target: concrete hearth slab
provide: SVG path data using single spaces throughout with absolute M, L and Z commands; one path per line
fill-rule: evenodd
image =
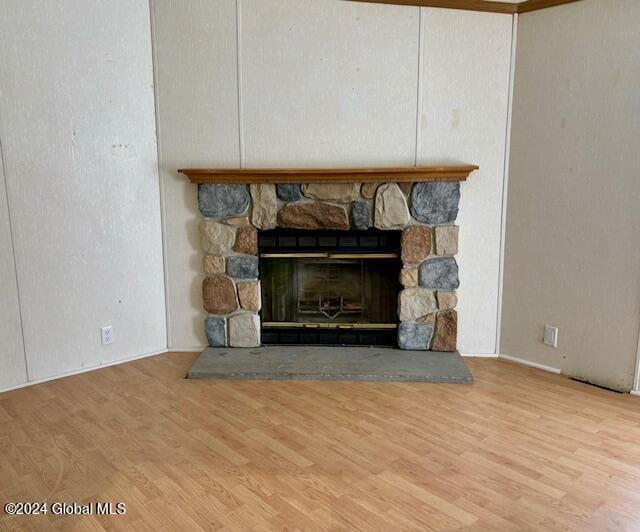
M 399 350 L 391 348 L 316 346 L 264 346 L 256 348 L 207 348 L 198 357 L 188 373 L 187 378 L 192 379 L 308 380 L 394 381 L 469 384 L 473 383 L 473 377 L 459 353 Z

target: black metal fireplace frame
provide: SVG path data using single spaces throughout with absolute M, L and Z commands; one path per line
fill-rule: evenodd
M 401 268 L 400 253 L 400 231 L 383 231 L 374 229 L 362 231 L 318 230 L 303 230 L 278 228 L 259 232 L 258 239 L 260 261 L 265 260 L 265 256 L 283 256 L 289 254 L 328 254 L 332 256 L 367 255 L 397 256 L 397 274 Z M 266 345 L 312 345 L 397 346 L 397 324 L 382 324 L 378 327 L 367 325 L 362 326 L 346 324 L 266 324 L 262 320 L 261 333 L 262 343 Z M 398 292 L 400 287 L 398 280 Z

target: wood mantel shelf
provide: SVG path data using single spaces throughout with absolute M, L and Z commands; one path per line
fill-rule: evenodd
M 312 169 L 308 168 L 300 169 L 287 168 L 281 169 L 274 168 L 254 169 L 180 169 L 177 171 L 186 175 L 193 184 L 273 184 L 296 183 L 344 183 L 449 181 L 465 181 L 471 172 L 480 168 L 475 165 L 456 165 L 454 166 L 430 166 L 408 167 L 374 168 L 324 168 Z

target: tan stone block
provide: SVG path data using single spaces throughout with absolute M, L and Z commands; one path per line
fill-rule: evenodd
M 228 320 L 229 330 L 229 345 L 232 347 L 258 347 L 260 344 L 260 320 L 258 315 L 253 313 L 242 313 L 231 316 Z
M 436 326 L 432 342 L 432 350 L 449 352 L 456 351 L 457 347 L 457 312 L 454 310 L 448 310 L 443 312 L 438 313 L 436 320 Z
M 261 308 L 261 298 L 260 281 L 249 281 L 247 282 L 241 282 L 237 283 L 237 287 L 239 298 L 241 308 L 248 310 L 258 312 Z
M 236 233 L 236 238 L 233 250 L 238 253 L 250 255 L 258 255 L 258 233 L 256 228 L 251 226 L 242 226 L 244 227 L 239 227 Z
M 217 276 L 208 277 L 203 280 L 203 303 L 205 310 L 211 314 L 218 315 L 223 315 L 231 313 L 238 309 L 238 301 L 234 284 L 231 278 L 224 275 L 215 275 Z
M 224 224 L 211 220 L 204 220 L 200 225 L 200 231 L 202 239 L 202 247 L 207 254 L 216 255 L 224 255 L 230 251 L 235 241 L 235 229 Z
M 204 273 L 208 275 L 220 273 L 225 273 L 225 261 L 224 257 L 220 256 L 210 255 L 205 255 L 203 261 L 203 267 Z
M 404 229 L 401 238 L 401 258 L 404 264 L 419 264 L 430 254 L 432 237 L 430 227 L 422 226 L 411 226 Z
M 277 224 L 278 203 L 275 185 L 271 184 L 250 184 L 250 191 L 252 202 L 252 214 L 251 216 L 252 224 L 259 229 L 263 230 L 275 228 Z
M 458 251 L 458 226 L 452 225 L 448 225 L 444 226 L 435 226 L 435 247 L 437 255 L 455 255 Z
M 242 216 L 238 217 L 230 218 L 223 220 L 225 224 L 236 226 L 250 225 L 250 221 L 248 217 L 246 216 Z
M 356 183 L 321 184 L 312 183 L 312 184 L 302 184 L 302 192 L 306 197 L 318 200 L 327 200 L 347 203 L 358 199 L 360 195 L 360 184 Z
M 437 296 L 438 308 L 441 310 L 446 310 L 455 308 L 457 305 L 457 296 L 456 292 L 450 291 L 438 291 Z
M 308 229 L 349 229 L 350 225 L 348 214 L 345 207 L 326 203 L 316 202 L 306 202 L 304 203 L 291 203 L 284 206 L 280 211 L 280 225 L 287 228 Z
M 418 286 L 418 268 L 403 268 L 400 272 L 400 282 L 404 287 L 409 288 Z
M 416 320 L 418 323 L 430 325 L 435 328 L 436 320 L 436 315 L 437 314 L 433 313 L 421 317 Z
M 372 199 L 375 195 L 377 189 L 380 184 L 381 183 L 364 183 L 361 187 L 361 193 L 362 197 L 368 199 Z
M 374 224 L 376 228 L 383 229 L 401 229 L 407 225 L 410 221 L 410 216 L 406 198 L 396 183 L 387 183 L 378 187 L 376 192 Z
M 401 291 L 399 297 L 399 317 L 401 322 L 415 322 L 418 318 L 437 311 L 437 306 L 434 292 L 430 290 L 422 288 L 408 288 Z

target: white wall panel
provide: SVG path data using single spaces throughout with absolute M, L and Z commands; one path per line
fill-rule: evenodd
M 25 383 L 27 378 L 21 327 L 21 323 L 15 269 L 14 257 L 11 238 L 8 205 L 6 196 L 4 174 L 2 170 L 2 162 L 0 158 L 0 389 Z
M 239 0 L 241 7 L 240 61 L 242 72 L 243 137 L 246 166 L 391 165 L 413 164 L 415 156 L 415 131 L 419 9 L 415 8 L 325 0 Z
M 117 0 L 103 2 L 34 0 L 27 2 L 10 1 L 1 3 L 0 56 L 2 60 L 0 105 L 7 185 L 12 217 L 29 378 L 38 379 L 163 349 L 166 345 L 165 310 L 154 110 L 151 44 L 148 3 Z M 100 326 L 113 325 L 116 342 L 110 346 L 100 346 Z
M 202 298 L 202 256 L 198 231 L 199 215 L 197 210 L 196 187 L 188 182 L 185 176 L 175 171 L 182 167 L 239 167 L 239 159 L 236 24 L 236 0 L 200 0 L 196 1 L 154 0 L 152 4 L 154 25 L 158 118 L 166 255 L 169 343 L 170 348 L 197 349 L 204 345 Z
M 416 153 L 416 126 L 418 95 L 422 101 L 418 151 L 421 162 L 459 160 L 480 164 L 483 169 L 464 185 L 460 217 L 462 246 L 460 258 L 463 284 L 460 295 L 461 347 L 465 353 L 494 353 L 495 347 L 502 193 L 512 16 L 423 8 L 423 62 L 419 63 L 419 8 L 358 3 L 335 0 L 239 0 L 239 50 L 236 49 L 236 1 L 184 2 L 154 0 L 158 108 L 166 238 L 170 337 L 171 348 L 196 348 L 202 345 L 201 257 L 194 187 L 174 172 L 180 166 L 239 166 L 241 141 L 245 166 L 393 165 L 414 164 Z M 421 93 L 418 84 L 419 65 L 424 73 Z M 239 110 L 237 77 L 241 83 Z
M 457 258 L 460 267 L 459 314 L 459 348 L 461 352 L 473 354 L 494 353 L 496 336 L 501 228 L 501 203 L 504 172 L 512 24 L 512 17 L 508 15 L 430 8 L 422 8 L 423 49 L 418 162 L 424 164 L 431 162 L 463 162 L 480 165 L 480 170 L 472 174 L 468 182 L 462 184 L 460 211 L 457 222 L 460 226 L 460 250 Z
M 640 3 L 635 0 L 600 1 L 586 0 L 523 15 L 519 18 L 509 185 L 502 330 L 502 353 L 558 368 L 573 376 L 616 389 L 629 390 L 632 384 L 640 321 L 640 153 L 637 146 L 640 139 Z M 559 327 L 557 350 L 541 343 L 544 323 Z

